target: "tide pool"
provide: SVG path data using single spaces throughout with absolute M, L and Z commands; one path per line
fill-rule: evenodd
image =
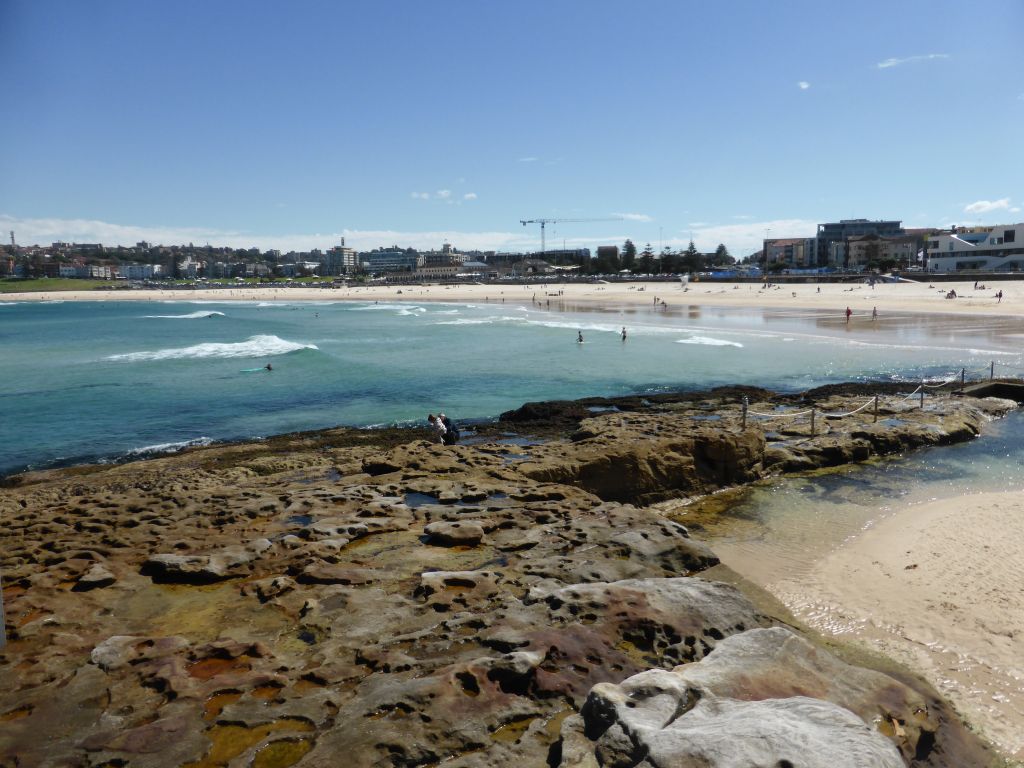
M 995 362 L 1001 373 L 1022 367 L 1015 322 L 906 315 L 848 327 L 841 318 L 810 311 L 775 312 L 678 306 L 669 311 L 639 308 L 598 310 L 547 307 L 494 299 L 482 304 L 307 302 L 0 302 L 0 474 L 31 468 L 156 452 L 191 443 L 250 438 L 303 429 L 422 423 L 427 412 L 442 410 L 460 420 L 486 420 L 528 401 L 704 388 L 740 383 L 793 392 L 836 381 L 875 379 L 908 381 L 908 392 L 923 377 L 934 379 L 957 377 L 962 367 L 978 378 Z M 625 325 L 629 340 L 619 338 Z

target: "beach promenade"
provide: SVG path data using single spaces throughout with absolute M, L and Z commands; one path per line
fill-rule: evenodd
M 857 640 L 911 666 L 951 697 L 953 704 L 1009 755 L 1024 760 L 1024 605 L 1019 588 L 1024 551 L 1024 490 L 976 494 L 965 488 L 962 494 L 913 504 L 893 498 L 889 517 L 848 541 L 820 562 L 805 589 L 778 595 L 797 616 L 819 629 Z M 897 333 L 904 319 L 930 317 L 937 323 L 963 322 L 978 325 L 999 322 L 1006 332 L 1024 334 L 1024 282 L 999 282 L 975 290 L 973 283 L 922 283 L 780 285 L 703 283 L 528 284 L 385 286 L 327 289 L 292 288 L 143 291 L 107 291 L 3 295 L 2 301 L 327 301 L 540 303 L 554 310 L 664 307 L 666 313 L 697 306 L 743 309 L 806 310 L 831 314 L 842 324 L 849 306 L 852 324 L 876 323 L 879 333 Z M 956 290 L 957 298 L 944 298 L 949 290 Z M 828 620 L 820 619 L 825 605 Z

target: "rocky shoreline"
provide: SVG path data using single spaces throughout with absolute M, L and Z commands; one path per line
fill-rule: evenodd
M 704 393 L 527 405 L 478 430 L 467 444 L 444 448 L 406 433 L 329 430 L 247 444 L 216 446 L 130 464 L 65 469 L 14 476 L 0 492 L 0 549 L 9 644 L 0 653 L 0 766 L 240 766 L 526 766 L 802 765 L 807 766 L 989 766 L 1001 761 L 927 684 L 888 666 L 882 672 L 792 626 L 787 616 L 728 583 L 713 552 L 654 504 L 667 499 L 692 498 L 773 474 L 839 465 L 918 447 L 967 440 L 1014 404 L 992 399 L 929 397 L 923 410 L 915 399 L 883 398 L 879 407 L 841 418 L 881 389 L 876 385 L 828 388 L 790 397 L 745 387 Z M 810 407 L 818 413 L 814 435 L 801 413 Z M 742 417 L 743 396 L 751 413 L 773 413 L 773 419 Z

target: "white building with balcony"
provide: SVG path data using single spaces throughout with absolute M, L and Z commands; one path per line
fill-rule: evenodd
M 929 237 L 927 250 L 928 272 L 984 271 L 1021 271 L 1024 267 L 1024 223 L 1006 225 L 967 227 L 955 227 L 949 232 Z

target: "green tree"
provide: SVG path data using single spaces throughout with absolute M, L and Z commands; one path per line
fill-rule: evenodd
M 690 272 L 694 272 L 701 271 L 704 266 L 704 259 L 701 253 L 697 250 L 693 241 L 691 240 L 687 248 L 680 256 L 680 268 L 685 271 Z
M 730 265 L 735 263 L 735 259 L 729 254 L 728 250 L 724 244 L 719 244 L 713 256 L 713 266 L 723 266 Z
M 621 252 L 620 261 L 623 269 L 628 269 L 632 270 L 634 268 L 637 252 L 636 246 L 631 240 L 627 239 L 624 244 Z
M 641 254 L 639 262 L 640 271 L 645 274 L 650 274 L 653 270 L 653 251 L 649 242 L 645 247 Z

